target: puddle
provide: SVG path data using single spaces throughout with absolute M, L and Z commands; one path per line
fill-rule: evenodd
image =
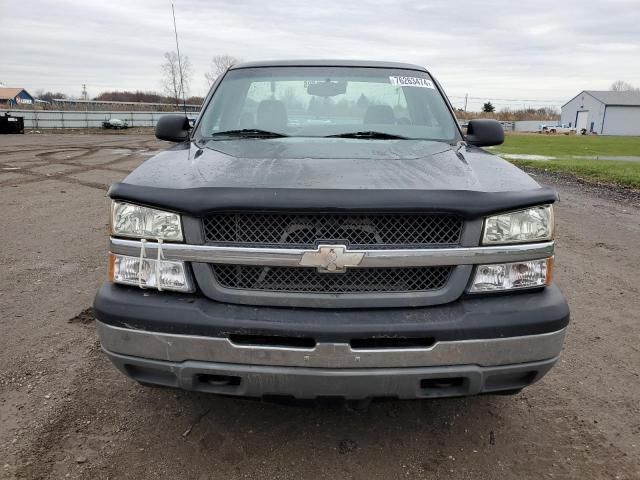
M 569 157 L 573 159 L 596 160 L 619 161 L 640 162 L 640 156 L 612 156 L 608 155 L 602 156 L 578 156 L 574 155 L 574 156 Z
M 111 149 L 107 150 L 107 153 L 118 155 L 127 155 L 133 152 L 129 149 L 121 148 L 119 149 Z
M 554 160 L 556 157 L 540 155 L 526 154 L 500 154 L 501 157 L 505 159 L 522 160 L 534 160 L 539 161 Z

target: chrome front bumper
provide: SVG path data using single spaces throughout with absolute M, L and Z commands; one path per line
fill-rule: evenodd
M 558 356 L 561 350 L 566 329 L 554 332 L 527 336 L 475 340 L 441 341 L 428 348 L 410 348 L 352 349 L 348 343 L 318 343 L 314 348 L 303 348 L 237 345 L 225 338 L 159 333 L 115 327 L 98 321 L 97 326 L 101 344 L 106 351 L 124 355 L 173 362 L 195 361 L 257 365 L 322 368 L 382 368 L 415 367 L 474 364 L 481 366 L 507 365 L 548 359 Z

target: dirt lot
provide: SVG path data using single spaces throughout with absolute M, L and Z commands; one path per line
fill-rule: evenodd
M 561 363 L 540 383 L 514 397 L 489 396 L 432 401 L 374 403 L 366 412 L 356 412 L 337 405 L 287 406 L 137 386 L 116 372 L 100 352 L 89 307 L 97 287 L 104 280 L 108 205 L 105 189 L 165 145 L 150 135 L 32 135 L 0 137 L 0 478 L 198 478 L 380 478 L 454 478 L 458 479 L 539 478 L 640 479 L 640 297 L 637 268 L 640 263 L 640 210 L 621 195 L 539 175 L 540 182 L 556 184 L 563 198 L 556 211 L 559 228 L 556 278 L 571 304 L 573 320 Z

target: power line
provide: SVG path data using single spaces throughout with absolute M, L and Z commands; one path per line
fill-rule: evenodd
M 486 96 L 484 97 L 477 97 L 462 95 L 448 95 L 449 98 L 456 98 L 463 99 L 467 98 L 470 100 L 475 100 L 484 101 L 488 100 L 492 101 L 494 100 L 498 101 L 513 102 L 517 102 L 548 103 L 565 103 L 567 100 L 551 99 L 520 99 L 498 98 Z

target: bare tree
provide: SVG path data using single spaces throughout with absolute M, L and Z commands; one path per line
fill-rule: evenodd
M 223 55 L 216 55 L 212 58 L 211 67 L 211 71 L 204 74 L 210 86 L 213 82 L 231 66 L 235 64 L 240 62 L 241 60 L 235 57 L 225 54 Z
M 618 80 L 614 82 L 613 82 L 609 89 L 612 91 L 636 91 L 640 90 L 629 83 L 622 80 Z
M 184 55 L 178 56 L 177 52 L 165 52 L 164 57 L 166 62 L 162 64 L 162 70 L 163 74 L 162 85 L 165 92 L 175 103 L 177 107 L 180 102 L 180 97 L 188 95 L 190 79 L 191 79 L 191 64 L 189 58 Z

